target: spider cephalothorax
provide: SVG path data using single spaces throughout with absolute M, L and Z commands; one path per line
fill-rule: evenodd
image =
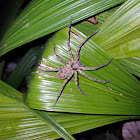
M 87 40 L 97 33 L 99 32 L 99 30 L 96 32 L 90 35 L 78 46 L 75 57 L 73 59 L 73 57 L 70 47 L 70 29 L 72 21 L 72 17 L 68 28 L 67 35 L 67 47 L 68 51 L 71 61 L 65 60 L 60 58 L 56 52 L 55 49 L 55 44 L 53 50 L 53 51 L 57 59 L 62 62 L 67 63 L 67 65 L 65 65 L 57 69 L 43 64 L 42 63 L 39 65 L 39 69 L 38 72 L 39 74 L 39 70 L 45 71 L 46 72 L 50 72 L 54 71 L 58 72 L 57 74 L 57 78 L 60 79 L 65 79 L 65 80 L 60 90 L 56 100 L 54 104 L 54 106 L 55 106 L 58 100 L 61 95 L 64 88 L 68 82 L 72 77 L 74 74 L 75 76 L 75 84 L 77 88 L 82 94 L 86 96 L 81 90 L 79 87 L 78 80 L 78 72 L 87 78 L 93 81 L 99 82 L 102 83 L 106 83 L 111 82 L 110 80 L 106 81 L 103 81 L 95 79 L 89 76 L 81 70 L 96 70 L 108 65 L 111 61 L 113 58 L 109 60 L 106 64 L 101 65 L 94 68 L 95 67 L 85 67 L 85 66 L 80 64 L 79 60 L 79 56 L 81 47 L 85 44 Z M 47 70 L 42 70 L 41 67 L 45 67 L 50 69 Z M 45 61 L 44 59 L 41 60 Z

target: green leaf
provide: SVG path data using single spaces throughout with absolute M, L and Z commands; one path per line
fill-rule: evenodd
M 118 121 L 121 121 L 125 119 L 139 119 L 139 117 L 135 116 L 115 116 L 95 115 L 73 114 L 65 113 L 61 113 L 45 112 L 36 110 L 32 110 L 27 107 L 23 102 L 22 98 L 22 94 L 5 83 L 1 81 L 0 82 L 0 134 L 0 139 L 55 139 L 60 137 L 56 132 L 60 131 L 62 132 L 62 135 L 66 135 L 62 138 L 69 139 L 74 139 L 64 130 L 66 129 L 69 133 L 73 134 L 81 132 L 90 129 L 94 128 L 111 123 Z M 63 128 L 59 126 L 59 124 L 64 127 Z M 57 129 L 59 130 L 57 131 L 55 130 Z
M 0 20 L 0 38 L 2 38 L 2 36 L 8 28 L 14 21 L 17 15 L 18 13 L 19 15 L 19 10 L 21 10 L 21 7 L 24 1 L 25 0 L 13 0 L 11 1 L 4 1 L 1 3 L 2 13 L 2 17 L 1 15 L 2 20 Z
M 77 22 L 90 16 L 94 15 L 112 7 L 121 3 L 125 1 L 126 0 L 111 0 L 113 1 L 107 0 L 96 0 L 92 1 L 90 0 L 83 0 L 82 2 L 78 0 L 73 1 L 73 0 L 66 1 L 60 0 L 53 0 L 49 1 L 43 0 L 33 0 L 23 11 L 13 24 L 6 33 L 1 41 L 0 52 L 0 56 L 1 56 L 13 49 L 33 40 L 56 31 L 64 27 L 68 26 L 70 19 L 71 15 L 73 18 L 73 23 Z
M 106 21 L 100 28 L 100 32 L 98 33 L 96 37 L 93 37 L 94 41 L 106 51 L 111 56 L 116 58 L 116 59 L 120 58 L 131 57 L 140 56 L 140 39 L 139 35 L 140 31 L 140 17 L 139 19 L 140 12 L 139 8 L 140 4 L 138 0 L 129 0 L 123 4 L 110 18 L 106 20 Z
M 0 139 L 52 139 L 59 138 L 59 134 L 66 139 L 75 139 L 66 132 L 73 134 L 77 133 L 101 126 L 123 120 L 132 119 L 139 119 L 140 110 L 139 109 L 140 102 L 139 87 L 139 82 L 131 75 L 115 60 L 113 60 L 110 65 L 97 71 L 90 72 L 86 71 L 86 73 L 93 77 L 102 80 L 112 80 L 113 83 L 103 84 L 92 82 L 81 76 L 79 77 L 80 83 L 80 88 L 85 91 L 87 97 L 83 97 L 76 88 L 74 84 L 74 79 L 72 79 L 65 89 L 57 105 L 52 108 L 60 88 L 61 88 L 63 81 L 47 75 L 45 74 L 50 74 L 54 75 L 54 73 L 46 73 L 34 74 L 35 78 L 31 82 L 29 90 L 28 102 L 34 108 L 46 109 L 50 111 L 64 111 L 82 113 L 89 113 L 87 114 L 48 112 L 30 109 L 23 103 L 23 95 L 0 80 Z M 2 55 L 16 47 L 29 41 L 36 38 L 31 38 L 31 34 L 37 38 L 44 34 L 48 31 L 43 29 L 48 18 L 43 17 L 43 12 L 39 14 L 37 13 L 36 17 L 32 15 L 32 11 L 27 11 L 28 7 L 23 11 L 26 11 L 24 18 L 16 25 L 14 23 L 12 28 L 6 34 L 7 37 L 1 49 Z M 56 59 L 52 51 L 53 44 L 56 44 L 56 50 L 61 57 L 69 60 L 69 58 L 66 46 L 66 29 L 64 29 L 51 38 L 46 47 L 43 57 L 46 58 L 46 64 L 57 68 L 65 64 L 59 62 Z M 93 37 L 90 41 L 86 43 L 81 50 L 80 61 L 87 66 L 96 66 L 105 63 L 110 59 L 111 53 L 107 50 L 110 56 L 91 40 L 97 39 Z M 84 34 L 89 35 L 89 31 L 83 28 L 83 34 L 74 28 L 71 29 L 83 38 L 81 40 L 77 35 L 72 33 L 71 45 L 73 53 L 74 54 L 79 43 L 86 37 Z M 57 19 L 53 18 L 55 26 L 56 22 L 58 26 L 52 27 L 49 31 L 51 32 L 61 28 L 59 25 L 67 26 L 70 17 L 68 15 L 66 20 L 58 14 L 56 12 L 52 13 Z M 37 23 L 32 26 L 37 25 L 39 28 L 34 28 L 34 32 L 30 27 L 21 31 L 23 26 L 27 25 L 28 21 L 22 22 L 30 17 L 34 17 L 31 21 L 35 21 L 35 18 Z M 34 0 L 29 6 L 35 6 L 30 8 L 31 9 L 35 7 L 37 8 L 32 10 L 38 9 L 43 11 L 41 4 L 46 1 L 41 1 Z M 75 22 L 85 18 L 85 16 L 89 15 L 84 13 L 83 15 L 79 12 L 76 17 Z M 138 45 L 139 41 L 136 37 L 134 39 L 128 46 Z M 110 115 L 91 115 L 96 113 L 101 114 L 112 114 Z M 61 19 L 67 21 L 67 23 L 60 23 Z M 92 29 L 90 31 L 93 32 L 97 27 L 92 28 L 92 27 L 89 23 Z M 39 20 L 42 21 L 41 27 L 39 27 Z M 134 54 L 136 53 L 131 50 L 130 55 Z M 87 10 L 91 8 L 86 8 L 81 10 Z M 96 5 L 92 5 L 95 10 Z M 25 42 L 20 42 L 22 38 Z M 12 35 L 13 39 L 9 39 Z M 30 100 L 32 96 L 33 102 Z M 8 41 L 10 44 L 6 45 Z M 123 55 L 121 53 L 120 59 Z M 116 1 L 118 4 L 120 1 Z M 110 7 L 110 4 L 106 5 Z M 82 30 L 80 26 L 79 30 Z M 123 116 L 119 114 L 125 114 Z M 11 32 L 14 34 L 13 37 Z M 46 5 L 44 5 L 45 10 Z
M 42 122 L 44 126 L 46 125 L 31 112 L 33 112 L 42 119 L 48 124 L 50 125 L 48 126 L 54 127 L 54 130 L 59 131 L 59 133 L 63 134 L 64 138 L 74 139 L 63 129 L 65 128 L 60 127 L 49 115 L 45 114 L 46 117 L 44 119 L 39 111 L 35 111 L 28 109 L 28 107 L 22 103 L 20 99 L 19 101 L 19 98 L 12 96 L 15 94 L 18 95 L 20 95 L 17 91 L 7 85 L 1 81 L 0 83 L 1 83 L 0 93 L 1 97 L 0 100 L 1 98 L 1 121 L 4 121 L 2 122 L 1 123 L 1 127 L 4 132 L 2 131 L 0 131 L 1 132 L 2 132 L 1 138 L 3 135 L 5 138 L 4 131 L 7 134 L 6 130 L 6 128 L 8 132 L 7 126 L 5 129 L 5 126 L 9 124 L 10 124 L 10 128 L 9 131 L 11 131 L 11 129 L 15 131 L 18 130 L 16 135 L 18 135 L 15 137 L 22 138 L 27 137 L 27 132 L 22 133 L 20 135 L 20 127 L 22 127 L 22 131 L 27 131 L 28 128 L 28 133 L 32 132 L 32 128 L 31 131 L 29 126 L 25 126 L 28 125 L 25 123 L 29 123 L 36 126 L 37 128 L 38 129 L 40 129 L 41 128 L 38 128 L 38 125 L 40 122 L 42 127 Z M 9 93 L 11 92 L 7 92 L 7 91 L 10 91 L 12 90 L 14 94 Z M 46 133 L 48 130 L 47 130 L 48 128 L 46 126 L 45 129 Z M 33 135 L 29 137 L 34 137 L 34 135 L 35 134 L 31 133 Z M 7 93 L 7 95 L 4 94 L 6 91 Z M 48 137 L 46 134 L 44 136 Z M 18 119 L 16 122 L 15 119 Z M 35 123 L 39 123 L 36 125 L 35 124 Z M 49 131 L 53 131 L 49 128 L 50 129 Z M 56 130 L 56 126 L 57 124 L 57 128 Z M 12 112 L 10 111 L 11 109 L 12 111 Z M 8 112 L 9 114 L 9 115 L 7 114 Z M 8 101 L 8 105 L 7 103 Z M 49 121 L 48 119 L 49 117 Z M 26 133 L 26 135 L 24 134 Z M 44 131 L 43 132 L 44 134 Z M 10 136 L 11 138 L 11 135 Z
M 115 57 L 115 59 L 118 59 L 128 57 L 132 57 L 139 56 L 140 54 L 140 47 L 139 28 L 140 30 L 139 21 L 140 19 L 137 17 L 140 15 L 139 8 L 139 4 L 137 0 L 132 0 L 134 1 L 124 3 L 123 5 L 119 6 L 119 8 L 117 7 L 110 10 L 100 14 L 96 16 L 99 22 L 100 23 L 95 26 L 94 26 L 91 24 L 86 22 L 82 22 L 82 23 L 76 25 L 75 28 L 79 30 L 85 34 L 87 36 L 90 34 L 92 34 L 94 29 L 96 29 L 100 28 L 100 32 L 95 36 L 91 39 L 94 41 L 107 52 L 110 56 Z M 112 11 L 113 13 L 115 10 L 117 11 L 109 18 L 108 18 Z M 116 10 L 116 8 L 117 8 L 119 9 Z M 133 12 L 133 13 L 131 12 L 132 10 Z M 132 13 L 131 15 L 129 14 Z
M 140 57 L 133 57 L 129 58 L 119 59 L 119 62 L 131 73 L 139 77 L 140 77 L 140 64 L 139 66 L 140 62 Z
M 18 88 L 21 83 L 25 77 L 26 76 L 31 72 L 32 68 L 35 63 L 39 58 L 42 51 L 42 46 L 36 46 L 38 47 L 31 48 L 20 61 L 13 72 L 10 75 L 7 80 L 7 83 L 11 85 L 12 87 L 17 88 Z
M 49 75 L 56 75 L 56 72 L 46 72 L 34 73 L 34 77 L 31 81 L 29 86 L 29 90 L 27 99 L 28 103 L 31 108 L 50 111 L 69 112 L 79 113 L 94 114 L 105 114 L 128 115 L 140 115 L 139 105 L 140 107 L 139 81 L 125 70 L 115 59 L 109 65 L 105 67 L 95 71 L 85 71 L 88 75 L 96 79 L 104 81 L 109 80 L 113 81 L 105 84 L 94 82 L 90 80 L 79 74 L 79 84 L 81 89 L 88 97 L 83 96 L 78 90 L 75 86 L 75 82 L 73 77 L 69 82 L 64 89 L 63 93 L 55 107 L 54 104 L 60 89 L 64 81 L 51 76 Z M 60 62 L 55 56 L 52 50 L 54 43 L 56 46 L 56 50 L 59 55 L 62 59 L 70 60 L 69 57 L 66 44 L 67 34 L 66 36 L 67 27 L 66 29 L 61 30 L 49 39 L 47 43 L 42 56 L 47 62 L 42 61 L 43 64 L 57 68 L 58 68 L 64 65 L 64 63 Z M 80 54 L 80 62 L 87 67 L 95 67 L 106 63 L 110 58 L 108 54 L 104 51 L 96 44 L 90 39 L 82 48 Z M 82 33 L 74 28 L 70 29 L 75 33 L 71 35 L 71 44 L 72 53 L 75 54 L 77 48 L 80 43 L 86 36 Z M 82 38 L 78 38 L 79 35 Z M 78 34 L 78 36 L 75 35 Z
M 112 8 L 104 12 L 97 15 L 96 14 L 96 19 L 99 21 L 97 25 L 99 24 L 99 25 L 103 24 L 114 12 L 122 5 L 119 5 L 119 6 Z
M 32 110 L 35 114 L 50 126 L 51 126 L 52 129 L 56 130 L 57 133 L 65 139 L 75 140 L 68 132 L 64 130 L 64 128 L 57 123 L 56 124 L 55 120 L 52 119 L 46 112 L 37 110 Z
M 0 82 L 0 115 L 1 113 L 0 120 L 0 139 L 9 138 L 9 137 L 15 139 L 37 138 L 41 137 L 48 138 L 57 138 L 61 136 L 66 139 L 68 139 L 73 140 L 74 138 L 62 127 L 50 117 L 47 113 L 29 109 L 23 102 L 22 95 L 22 94 L 8 85 L 1 81 Z M 53 131 L 55 131 L 59 134 L 57 134 Z

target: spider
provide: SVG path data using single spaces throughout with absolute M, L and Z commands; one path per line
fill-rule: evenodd
M 106 83 L 111 82 L 111 80 L 105 81 L 98 80 L 93 78 L 89 76 L 81 70 L 96 70 L 108 65 L 111 61 L 113 58 L 111 59 L 105 64 L 95 67 L 85 67 L 85 66 L 80 64 L 79 59 L 79 55 L 81 47 L 94 35 L 99 32 L 99 30 L 90 35 L 84 40 L 82 42 L 78 47 L 76 51 L 76 54 L 74 58 L 70 48 L 70 30 L 72 21 L 72 17 L 69 25 L 67 33 L 67 47 L 68 51 L 71 61 L 61 59 L 58 55 L 55 50 L 55 44 L 53 50 L 53 51 L 57 59 L 62 62 L 67 63 L 67 65 L 65 65 L 57 69 L 46 65 L 43 65 L 42 62 L 39 66 L 39 68 L 44 67 L 49 68 L 48 70 L 44 70 L 40 69 L 39 70 L 46 72 L 50 72 L 54 71 L 59 73 L 57 73 L 57 78 L 60 79 L 65 79 L 65 80 L 59 92 L 56 100 L 53 106 L 55 106 L 61 95 L 63 90 L 64 89 L 66 85 L 72 77 L 74 74 L 75 76 L 75 84 L 77 88 L 80 92 L 81 93 L 86 96 L 82 91 L 79 86 L 78 81 L 78 72 L 87 78 L 93 81 L 99 82 L 102 83 Z M 45 61 L 44 59 L 41 60 Z

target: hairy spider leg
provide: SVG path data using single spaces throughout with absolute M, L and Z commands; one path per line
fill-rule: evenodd
M 37 67 L 40 68 L 37 70 L 40 70 L 46 72 L 56 71 L 57 72 L 61 70 L 65 67 L 65 65 L 59 68 L 54 68 L 50 66 L 43 64 Z M 46 68 L 50 68 L 46 70 L 40 69 L 42 67 Z
M 82 71 L 80 70 L 77 71 L 80 72 L 82 75 L 91 80 L 94 81 L 101 83 L 105 83 L 112 82 L 111 80 L 106 81 L 102 81 L 97 79 L 95 79 L 91 77 Z
M 72 72 L 69 76 L 68 78 L 67 76 L 67 78 L 64 82 L 60 90 L 56 100 L 53 106 L 55 106 L 61 95 L 64 88 L 70 79 L 72 78 L 73 74 Z
M 78 61 L 79 59 L 79 54 L 82 46 L 94 35 L 98 33 L 100 29 L 97 29 L 99 30 L 90 35 L 84 40 L 83 40 L 79 46 L 78 46 L 75 57 L 74 59 Z
M 68 27 L 67 34 L 67 46 L 69 55 L 71 60 L 73 60 L 73 56 L 70 48 L 70 31 L 72 20 L 72 16 L 71 19 L 70 23 Z
M 56 69 L 52 67 L 44 64 L 41 62 L 42 63 L 38 66 L 39 70 L 41 68 L 45 68 L 54 69 Z
M 55 49 L 56 46 L 54 45 L 53 51 L 55 55 L 58 60 L 65 63 L 69 63 L 69 61 L 65 60 L 60 58 L 56 52 Z
M 102 65 L 95 67 L 80 67 L 81 70 L 96 70 L 106 66 L 110 64 L 109 63 L 115 58 L 111 58 L 108 62 Z
M 52 76 L 50 77 L 58 78 L 56 76 L 44 73 L 43 73 L 38 70 L 35 72 L 42 75 Z
M 50 66 L 46 65 L 42 63 L 37 67 L 40 69 L 37 69 L 45 72 L 53 71 L 57 71 L 56 72 L 60 70 L 60 68 L 56 69 L 58 68 L 54 68 Z M 49 70 L 44 70 L 40 68 L 49 68 Z
M 42 63 L 37 67 L 39 68 L 36 72 L 36 73 L 44 75 L 49 75 L 49 76 L 57 78 L 57 76 L 55 76 L 48 74 L 42 73 L 39 71 L 50 72 L 57 72 L 61 70 L 65 67 L 65 65 L 59 68 L 54 68 L 50 66 L 46 65 Z M 45 68 L 50 68 L 46 70 L 41 69 L 42 67 Z
M 38 69 L 38 70 L 46 72 L 51 72 L 55 71 L 56 72 L 60 70 L 61 69 L 57 69 L 53 68 L 55 69 L 44 70 L 42 69 Z
M 79 86 L 78 79 L 78 73 L 79 72 L 75 71 L 75 84 L 77 88 L 80 92 L 81 93 L 85 96 L 86 96 L 86 94 L 82 92 L 82 91 Z

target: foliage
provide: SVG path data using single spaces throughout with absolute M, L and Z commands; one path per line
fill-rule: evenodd
M 61 137 L 65 139 L 75 139 L 70 135 L 115 122 L 130 119 L 139 119 L 140 113 L 139 109 L 140 103 L 140 92 L 139 81 L 131 74 L 133 74 L 139 77 L 140 70 L 139 72 L 140 41 L 139 34 L 140 28 L 139 9 L 140 3 L 136 0 L 129 0 L 125 2 L 122 0 L 96 0 L 92 1 L 88 0 L 78 1 L 79 0 L 71 1 L 53 0 L 49 1 L 43 0 L 32 0 L 28 5 L 21 13 L 7 31 L 1 40 L 0 49 L 0 56 L 1 56 L 18 47 L 46 35 L 47 40 L 45 44 L 33 47 L 23 57 L 16 68 L 11 74 L 7 80 L 7 83 L 0 80 L 0 139 L 55 139 Z M 56 50 L 61 58 L 69 60 L 66 44 L 67 34 L 66 36 L 67 27 L 70 21 L 71 15 L 73 18 L 73 24 L 71 36 L 71 46 L 73 55 L 79 43 L 85 38 L 99 28 L 100 28 L 100 32 L 89 40 L 82 48 L 80 55 L 80 62 L 86 66 L 93 67 L 106 63 L 109 59 L 113 57 L 115 58 L 109 66 L 96 71 L 84 71 L 89 75 L 94 78 L 102 80 L 112 80 L 112 82 L 105 84 L 98 83 L 91 81 L 80 75 L 79 78 L 80 87 L 88 97 L 85 97 L 79 93 L 75 86 L 73 78 L 67 85 L 64 90 L 63 93 L 55 107 L 53 106 L 63 81 L 50 76 L 43 72 L 40 74 L 36 73 L 37 67 L 33 70 L 32 68 L 37 62 L 41 62 L 41 57 L 46 59 L 45 65 L 46 64 L 57 68 L 65 64 L 58 61 L 55 57 L 52 50 L 54 43 L 56 46 Z M 29 80 L 28 89 L 29 89 L 27 97 L 16 90 L 20 85 L 25 77 Z M 95 25 L 83 20 L 96 14 L 99 24 Z M 3 62 L 2 62 L 0 67 L 4 67 Z M 52 75 L 56 73 L 48 73 Z

